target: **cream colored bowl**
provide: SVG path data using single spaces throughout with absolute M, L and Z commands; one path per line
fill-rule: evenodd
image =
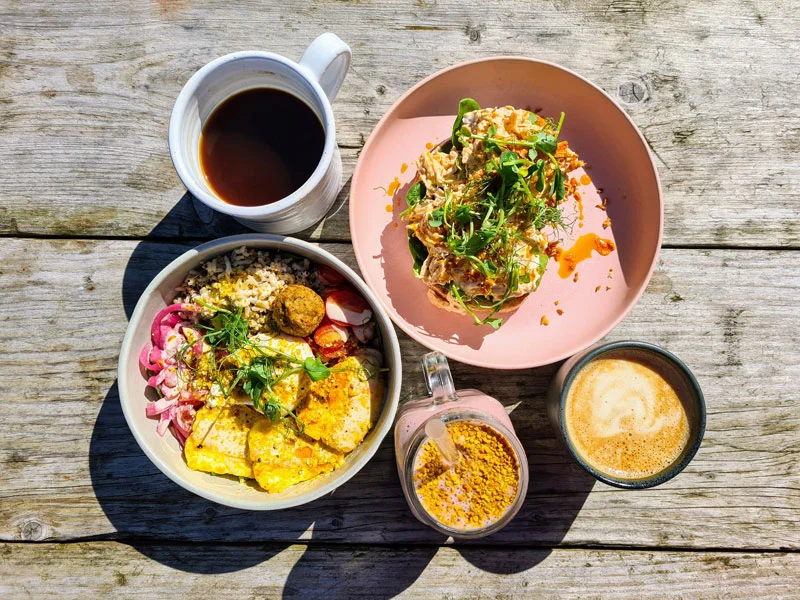
M 333 255 L 309 243 L 292 238 L 259 234 L 249 234 L 229 237 L 207 243 L 188 251 L 164 268 L 145 289 L 134 310 L 123 341 L 118 366 L 118 383 L 123 413 L 134 436 L 143 451 L 164 474 L 184 488 L 200 496 L 227 506 L 252 510 L 274 510 L 297 506 L 314 500 L 331 492 L 356 474 L 375 453 L 384 437 L 391 430 L 398 404 L 401 382 L 401 363 L 399 346 L 394 328 L 384 310 L 358 275 Z M 161 437 L 156 432 L 156 421 L 145 416 L 146 382 L 140 371 L 138 357 L 140 350 L 149 340 L 151 323 L 158 311 L 170 303 L 176 287 L 182 282 L 189 271 L 211 258 L 231 251 L 242 246 L 292 253 L 333 268 L 367 299 L 373 310 L 382 340 L 387 383 L 381 412 L 377 422 L 362 443 L 347 456 L 342 466 L 331 473 L 294 486 L 279 494 L 270 494 L 232 479 L 191 470 L 187 467 L 177 440 L 169 433 Z

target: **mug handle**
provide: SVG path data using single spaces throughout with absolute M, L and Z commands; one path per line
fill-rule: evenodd
M 319 36 L 308 46 L 301 59 L 299 64 L 307 69 L 319 83 L 329 100 L 333 101 L 342 83 L 349 68 L 352 54 L 349 46 L 333 33 L 327 32 Z

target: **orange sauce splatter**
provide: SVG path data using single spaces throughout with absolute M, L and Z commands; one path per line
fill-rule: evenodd
M 555 300 L 554 303 L 555 306 L 558 306 L 559 305 L 559 301 L 557 300 Z
M 581 175 L 580 179 L 580 183 L 583 185 L 588 185 L 591 183 L 591 179 L 589 175 L 585 173 Z
M 574 195 L 578 209 L 579 214 L 578 215 L 578 227 L 583 229 L 584 223 L 584 207 L 581 194 L 576 191 Z
M 392 197 L 400 186 L 400 182 L 398 178 L 396 176 L 393 181 L 389 184 L 387 191 L 387 195 Z
M 394 222 L 393 225 L 394 228 L 398 228 L 398 223 Z
M 556 309 L 557 314 L 560 316 L 564 314 L 564 311 L 561 309 Z
M 403 162 L 400 168 L 400 172 L 401 174 L 405 173 L 408 168 L 408 164 Z
M 433 144 L 429 142 L 425 144 L 425 146 L 427 150 L 431 150 L 433 148 Z
M 579 279 L 579 272 L 575 272 L 574 276 L 573 277 L 573 281 L 577 283 Z
M 616 249 L 613 240 L 601 238 L 596 233 L 589 233 L 583 235 L 578 238 L 570 249 L 559 252 L 557 259 L 559 266 L 559 274 L 561 278 L 566 278 L 572 275 L 579 263 L 591 257 L 593 250 L 604 257 Z
M 595 292 L 601 291 L 599 290 L 603 287 L 598 285 L 595 289 Z
M 391 213 L 392 211 L 393 213 L 393 205 L 391 204 L 387 204 L 385 208 L 387 212 Z
M 570 179 L 570 183 L 573 187 L 577 187 L 579 184 L 578 180 L 573 177 L 571 178 Z
M 549 325 L 549 321 L 546 315 L 543 315 L 540 320 L 540 324 L 545 326 Z

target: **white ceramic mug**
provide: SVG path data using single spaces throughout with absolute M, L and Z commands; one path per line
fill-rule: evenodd
M 340 88 L 350 64 L 351 49 L 334 33 L 324 33 L 311 43 L 298 64 L 277 54 L 257 51 L 237 52 L 223 56 L 207 64 L 192 76 L 179 94 L 172 112 L 169 128 L 169 144 L 171 157 L 178 175 L 193 196 L 215 210 L 230 215 L 243 224 L 257 231 L 284 234 L 300 231 L 319 221 L 331 207 L 342 185 L 342 164 L 336 141 L 334 117 L 330 103 Z M 325 142 L 321 158 L 310 178 L 293 193 L 278 201 L 260 206 L 238 206 L 223 202 L 208 185 L 201 168 L 199 150 L 201 132 L 206 121 L 219 105 L 234 94 L 252 88 L 272 88 L 287 92 L 303 101 L 318 117 L 324 128 Z

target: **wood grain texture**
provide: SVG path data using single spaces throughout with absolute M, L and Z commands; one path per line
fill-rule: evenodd
M 657 158 L 666 198 L 666 243 L 676 245 L 797 246 L 800 238 L 792 192 L 799 188 L 800 78 L 798 30 L 800 18 L 792 1 L 695 3 L 686 1 L 556 0 L 547 4 L 505 0 L 486 6 L 449 0 L 346 2 L 332 0 L 222 3 L 203 0 L 73 3 L 35 1 L 0 4 L 0 234 L 11 235 L 114 236 L 203 239 L 243 230 L 239 225 L 193 204 L 173 171 L 167 148 L 167 125 L 172 103 L 193 71 L 222 53 L 249 48 L 269 49 L 297 59 L 313 37 L 326 30 L 335 31 L 354 48 L 353 66 L 334 106 L 347 177 L 352 173 L 359 148 L 393 101 L 423 77 L 449 65 L 475 57 L 505 54 L 533 56 L 560 63 L 593 80 L 622 104 L 642 130 Z M 348 239 L 346 203 L 325 227 L 308 230 L 302 236 L 329 241 Z
M 34 541 L 89 539 L 219 542 L 287 542 L 309 540 L 350 543 L 440 543 L 446 540 L 414 521 L 399 488 L 390 439 L 360 473 L 332 495 L 298 509 L 262 514 L 225 508 L 197 498 L 163 477 L 137 447 L 121 414 L 115 380 L 119 345 L 136 299 L 154 274 L 189 245 L 126 241 L 0 239 L 0 344 L 8 350 L 0 354 L 0 539 Z M 544 413 L 543 396 L 554 368 L 500 372 L 452 364 L 457 386 L 488 390 L 508 405 L 521 402 L 511 415 L 531 462 L 532 481 L 527 502 L 513 524 L 483 543 L 529 546 L 588 545 L 682 548 L 798 549 L 800 545 L 800 426 L 795 379 L 800 363 L 797 312 L 787 309 L 800 303 L 800 279 L 794 251 L 666 250 L 644 298 L 608 339 L 641 339 L 663 345 L 688 362 L 705 390 L 709 415 L 704 444 L 688 469 L 672 481 L 649 491 L 625 492 L 597 483 L 573 464 L 554 440 Z M 403 400 L 423 395 L 424 388 L 418 365 L 424 348 L 401 335 L 404 370 Z M 351 246 L 331 243 L 323 246 L 353 265 Z
M 304 545 L 203 547 L 175 545 L 134 548 L 118 543 L 104 543 L 0 545 L 0 595 L 7 600 L 50 597 L 69 598 L 153 598 L 180 591 L 182 596 L 222 599 L 303 598 L 446 598 L 450 600 L 481 598 L 728 598 L 795 598 L 800 581 L 800 554 L 697 553 L 576 550 L 482 549 L 478 551 L 450 548 L 317 547 Z

